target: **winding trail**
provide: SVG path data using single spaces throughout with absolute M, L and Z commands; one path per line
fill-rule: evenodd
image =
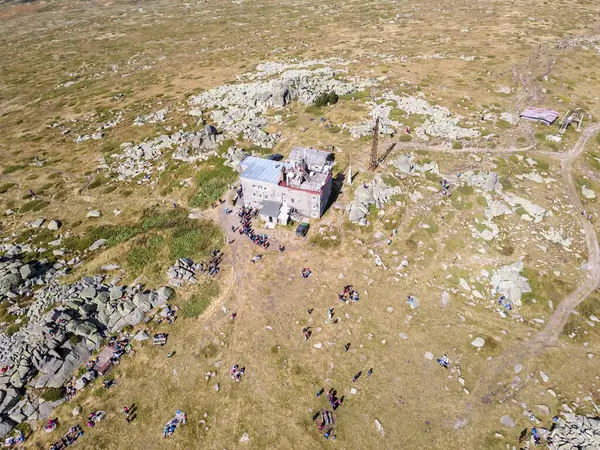
M 596 232 L 591 222 L 581 215 L 577 214 L 581 225 L 585 232 L 586 243 L 588 251 L 587 276 L 581 285 L 560 303 L 550 318 L 544 330 L 536 336 L 533 342 L 535 347 L 541 345 L 546 346 L 555 345 L 572 311 L 600 285 L 600 249 Z M 573 148 L 561 161 L 561 172 L 568 189 L 568 194 L 577 212 L 584 209 L 579 196 L 572 172 L 574 163 L 582 153 L 588 140 L 600 132 L 600 123 L 586 129 Z
M 533 146 L 519 148 L 515 147 L 499 148 L 465 148 L 456 150 L 441 146 L 429 146 L 422 144 L 401 143 L 397 148 L 401 150 L 410 149 L 436 153 L 461 154 L 484 153 L 501 155 L 527 151 L 531 154 L 543 156 L 561 162 L 561 176 L 566 186 L 568 195 L 585 235 L 588 258 L 585 268 L 586 274 L 580 285 L 559 303 L 543 329 L 525 343 L 516 343 L 491 360 L 486 371 L 479 377 L 471 393 L 482 398 L 480 406 L 490 403 L 493 396 L 502 403 L 512 397 L 525 386 L 525 380 L 518 386 L 512 386 L 513 379 L 512 375 L 515 364 L 528 361 L 533 357 L 542 353 L 547 349 L 558 345 L 563 329 L 576 307 L 600 286 L 600 248 L 596 231 L 592 223 L 578 212 L 584 210 L 573 175 L 573 165 L 582 154 L 588 141 L 600 132 L 600 124 L 595 124 L 585 129 L 576 143 L 569 152 L 550 152 L 533 150 Z

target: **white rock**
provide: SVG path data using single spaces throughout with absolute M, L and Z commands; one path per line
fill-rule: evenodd
M 586 187 L 587 186 L 582 186 L 581 191 L 583 196 L 587 199 L 592 199 L 596 198 L 596 193 L 592 190 Z
M 101 217 L 101 212 L 97 210 L 90 210 L 89 212 L 88 210 L 87 217 L 90 218 L 97 218 Z
M 485 344 L 485 340 L 481 337 L 477 337 L 472 341 L 472 345 L 478 348 L 480 348 L 484 346 Z
M 383 438 L 385 435 L 385 431 L 380 421 L 376 419 L 375 420 L 375 424 L 376 428 L 380 433 Z
M 447 307 L 450 301 L 450 296 L 448 292 L 444 291 L 442 294 L 441 303 L 442 307 Z
M 549 381 L 549 377 L 548 376 L 545 372 L 541 371 L 540 370 L 539 374 L 542 379 L 544 382 L 548 382 Z
M 433 360 L 433 354 L 430 352 L 426 352 L 424 355 L 425 359 L 429 360 Z

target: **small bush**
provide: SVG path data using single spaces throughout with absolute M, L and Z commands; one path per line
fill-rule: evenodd
M 452 144 L 452 148 L 456 150 L 464 148 L 463 147 L 461 143 L 457 141 L 453 141 Z
M 0 194 L 4 194 L 5 193 L 10 189 L 16 185 L 15 183 L 6 183 L 0 186 Z
M 65 392 L 64 388 L 60 387 L 61 388 L 45 388 L 41 394 L 41 398 L 46 401 L 50 402 L 54 402 L 60 400 L 65 397 Z
M 27 167 L 24 165 L 14 165 L 8 167 L 3 170 L 3 174 L 9 174 L 23 169 Z
M 71 335 L 69 338 L 70 343 L 73 345 L 75 345 L 79 343 L 83 339 L 79 336 L 74 334 L 71 334 Z
M 26 422 L 22 422 L 22 423 L 16 425 L 13 430 L 15 430 L 19 432 L 25 437 L 26 437 L 30 435 L 32 430 L 30 424 Z
M 35 199 L 25 204 L 20 208 L 20 212 L 22 213 L 31 212 L 35 212 L 40 210 L 44 208 L 49 205 L 49 202 L 39 199 Z
M 98 176 L 89 184 L 87 188 L 91 190 L 99 187 L 103 184 L 104 180 L 104 178 L 100 176 Z
M 399 141 L 402 142 L 408 142 L 412 141 L 412 136 L 408 134 L 403 134 L 399 136 Z
M 199 287 L 200 292 L 197 293 L 183 304 L 182 309 L 184 317 L 189 318 L 198 318 L 206 309 L 210 305 L 211 301 L 219 295 L 220 288 L 218 283 L 214 281 L 211 281 Z
M 331 91 L 332 92 L 326 93 L 324 92 L 317 97 L 314 102 L 313 105 L 318 108 L 326 106 L 333 105 L 337 103 L 339 99 L 339 97 L 335 92 Z

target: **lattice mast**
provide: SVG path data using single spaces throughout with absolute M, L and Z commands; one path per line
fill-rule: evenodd
M 373 130 L 373 138 L 371 152 L 370 170 L 374 170 L 377 168 L 378 162 L 377 151 L 378 153 L 378 145 L 379 123 L 379 117 L 377 117 L 375 123 Z

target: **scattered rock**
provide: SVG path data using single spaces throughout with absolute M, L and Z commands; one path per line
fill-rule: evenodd
M 476 337 L 472 342 L 471 344 L 475 347 L 480 348 L 484 346 L 485 344 L 485 340 L 481 337 Z
M 383 438 L 385 435 L 385 431 L 380 421 L 376 419 L 375 420 L 375 425 L 377 430 L 381 435 Z
M 512 428 L 516 425 L 515 424 L 513 420 L 510 416 L 506 415 L 505 415 L 500 418 L 500 423 L 510 428 Z
M 52 231 L 57 231 L 62 225 L 62 224 L 59 220 L 53 219 L 48 223 L 47 228 Z

